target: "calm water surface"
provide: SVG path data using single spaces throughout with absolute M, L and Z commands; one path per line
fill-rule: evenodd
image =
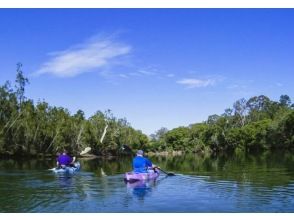
M 93 160 L 80 160 L 82 167 L 81 171 L 69 176 L 55 174 L 48 170 L 54 166 L 54 160 L 32 160 L 28 161 L 0 160 L 0 212 L 78 212 L 82 213 L 111 212 L 294 212 L 294 155 L 290 153 L 264 153 L 259 155 L 251 156 L 247 155 L 210 157 L 203 157 L 192 155 L 165 158 L 151 157 L 153 161 L 167 171 L 173 171 L 178 175 L 166 177 L 163 173 L 157 181 L 153 182 L 128 185 L 123 182 L 123 174 L 131 169 L 131 158 L 127 157 L 108 160 L 97 159 Z

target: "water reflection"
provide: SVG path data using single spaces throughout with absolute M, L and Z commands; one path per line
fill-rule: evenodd
M 123 180 L 123 174 L 131 169 L 131 157 L 104 159 L 86 160 L 80 159 L 82 169 L 74 175 L 57 175 L 47 169 L 54 167 L 56 161 L 30 160 L 23 161 L 11 160 L 0 160 L 0 212 L 294 212 L 294 156 L 290 153 L 273 153 L 265 152 L 257 155 L 220 155 L 216 157 L 210 157 L 195 155 L 186 155 L 174 157 L 151 157 L 152 161 L 160 166 L 163 170 L 176 173 L 176 176 L 166 176 L 162 173 L 156 181 L 140 182 L 132 184 L 126 184 Z M 172 196 L 174 202 L 170 202 Z
M 72 176 L 68 175 L 56 175 L 56 178 L 58 182 L 58 186 L 62 188 L 67 188 L 71 187 L 73 183 L 73 179 Z
M 152 180 L 148 181 L 137 181 L 133 183 L 126 183 L 128 189 L 131 190 L 133 195 L 136 196 L 139 200 L 143 200 L 144 198 L 147 194 L 152 192 L 152 187 L 156 186 L 155 185 L 155 181 L 157 180 Z

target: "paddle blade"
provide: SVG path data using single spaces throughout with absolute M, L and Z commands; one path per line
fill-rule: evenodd
M 175 176 L 175 174 L 173 173 L 169 173 L 166 175 L 171 176 Z
M 84 155 L 91 151 L 91 148 L 90 147 L 86 147 L 80 154 L 80 155 Z

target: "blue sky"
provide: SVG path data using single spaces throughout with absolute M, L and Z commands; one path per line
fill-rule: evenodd
M 265 95 L 274 100 L 278 100 L 281 94 L 287 94 L 294 100 L 293 74 L 294 70 L 294 31 L 293 27 L 294 9 L 0 9 L 0 82 L 1 86 L 7 80 L 14 81 L 17 62 L 23 62 L 23 71 L 30 81 L 25 95 L 35 101 L 46 100 L 50 105 L 66 107 L 73 114 L 79 109 L 83 110 L 88 118 L 97 111 L 111 109 L 115 116 L 121 118 L 125 117 L 134 128 L 142 130 L 145 134 L 150 134 L 163 127 L 170 129 L 206 120 L 209 115 L 221 114 L 237 100 L 241 98 L 249 98 L 256 95 Z

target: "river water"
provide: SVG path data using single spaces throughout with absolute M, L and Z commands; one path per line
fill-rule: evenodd
M 0 160 L 0 212 L 25 213 L 69 213 L 76 212 L 80 213 L 151 212 L 159 213 L 164 212 L 194 213 L 205 212 L 224 212 L 228 213 L 235 212 L 294 212 L 294 155 L 290 153 L 272 153 L 266 152 L 258 155 L 244 155 L 205 157 L 206 156 L 189 155 L 173 157 L 151 157 L 152 161 L 168 172 L 174 172 L 176 176 L 166 176 L 163 172 L 156 181 L 128 185 L 123 180 L 123 174 L 131 169 L 131 157 L 89 160 L 79 159 L 81 163 L 81 170 L 73 175 L 58 175 L 49 170 L 55 165 L 55 160 L 31 160 L 27 161 L 5 160 Z

